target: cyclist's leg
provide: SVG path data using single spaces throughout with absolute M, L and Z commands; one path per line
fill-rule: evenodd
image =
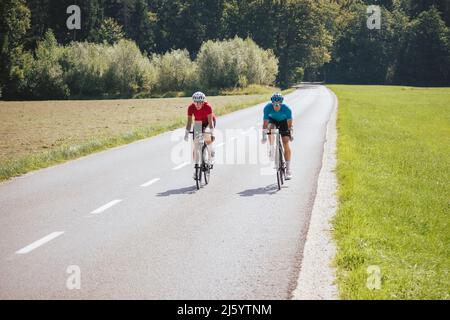
M 282 139 L 284 150 L 284 154 L 285 160 L 290 162 L 291 160 L 291 153 L 290 144 L 290 140 L 289 136 L 283 136 Z
M 286 180 L 290 180 L 292 178 L 291 167 L 291 158 L 290 139 L 290 135 L 287 121 L 288 120 L 284 121 L 280 124 L 280 130 L 282 133 L 282 141 L 284 149 L 284 155 L 286 166 Z
M 284 154 L 285 160 L 290 162 L 291 158 L 290 140 L 289 138 L 290 138 L 289 130 L 287 120 L 280 122 L 280 124 L 279 129 L 282 134 L 282 139 L 284 150 Z
M 290 143 L 290 139 L 289 135 L 287 136 L 283 136 L 282 139 L 284 148 L 284 152 L 286 169 L 286 180 L 288 180 L 292 179 L 291 162 L 291 154 Z
M 214 144 L 215 140 L 211 140 L 210 145 L 209 143 L 208 148 L 210 151 L 210 155 L 211 165 L 214 165 L 215 161 L 215 149 Z M 214 129 L 215 127 L 215 123 L 216 123 L 214 120 Z
M 209 163 L 210 161 L 210 165 L 213 165 L 215 160 L 215 151 L 212 139 L 211 140 L 211 135 L 207 133 L 206 134 L 204 133 L 204 137 L 207 148 Z M 203 127 L 203 132 L 206 132 L 205 131 L 208 126 L 208 124 L 204 124 Z

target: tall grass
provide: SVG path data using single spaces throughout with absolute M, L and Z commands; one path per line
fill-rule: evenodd
M 450 89 L 431 89 L 367 86 L 329 86 L 339 97 L 338 134 L 338 162 L 337 169 L 340 205 L 334 223 L 334 233 L 338 247 L 336 262 L 338 269 L 338 282 L 342 299 L 450 299 L 450 293 L 450 151 Z M 370 290 L 366 284 L 369 278 L 368 269 L 372 264 L 381 268 L 381 289 Z

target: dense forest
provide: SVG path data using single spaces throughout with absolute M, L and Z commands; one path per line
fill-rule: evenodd
M 150 90 L 165 91 L 183 91 L 201 85 L 213 88 L 275 83 L 284 88 L 302 80 L 333 83 L 376 84 L 397 84 L 427 86 L 450 85 L 450 0 L 211 0 L 2 0 L 0 4 L 0 85 L 3 98 L 69 98 L 87 96 L 99 96 L 108 88 L 114 88 L 118 96 L 130 96 Z M 81 10 L 81 29 L 69 30 L 66 23 L 70 15 L 66 12 L 69 5 L 77 5 Z M 368 5 L 378 5 L 382 8 L 380 28 L 368 28 L 368 20 L 371 16 Z M 131 60 L 135 69 L 119 69 L 121 56 L 124 64 Z M 214 70 L 210 64 L 225 61 L 220 69 Z M 226 79 L 211 74 L 220 70 Z M 261 65 L 257 68 L 251 65 L 255 59 Z M 169 73 L 178 73 L 171 81 Z

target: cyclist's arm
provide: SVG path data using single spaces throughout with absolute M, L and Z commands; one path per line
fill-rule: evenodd
M 268 129 L 269 121 L 269 104 L 268 104 L 264 107 L 263 114 L 263 129 Z
M 212 113 L 208 115 L 208 125 L 211 130 L 213 129 L 213 122 Z
M 287 120 L 288 128 L 289 129 L 291 129 L 293 126 L 293 121 L 294 120 L 291 119 Z
M 187 131 L 191 131 L 192 123 L 192 116 L 187 115 L 189 116 L 186 118 L 188 118 L 186 128 Z
M 288 129 L 290 130 L 292 127 L 293 123 L 292 112 L 290 108 L 287 108 L 287 119 Z

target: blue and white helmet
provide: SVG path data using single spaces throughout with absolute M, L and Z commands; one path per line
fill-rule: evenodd
M 196 102 L 204 102 L 206 98 L 205 94 L 204 93 L 199 91 L 200 92 L 195 92 L 192 97 L 193 101 Z
M 284 98 L 282 94 L 277 92 L 272 95 L 271 100 L 273 102 L 283 102 L 284 100 Z

